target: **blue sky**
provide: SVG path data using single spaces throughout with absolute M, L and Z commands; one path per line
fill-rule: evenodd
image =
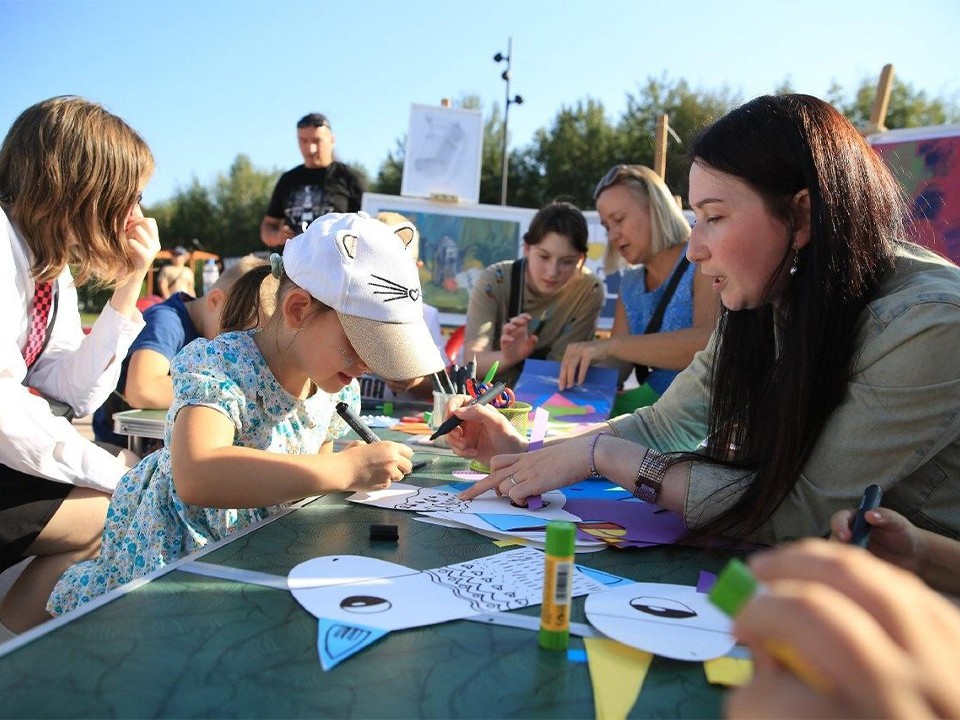
M 510 147 L 527 145 L 536 129 L 549 126 L 559 109 L 589 97 L 601 101 L 612 121 L 621 115 L 627 96 L 652 76 L 686 80 L 697 89 L 727 88 L 746 99 L 770 91 L 788 77 L 796 90 L 823 96 L 835 80 L 849 93 L 863 78 L 875 82 L 884 63 L 894 63 L 896 76 L 931 95 L 960 99 L 960 7 L 953 0 L 897 2 L 849 0 L 766 1 L 694 0 L 673 3 L 613 0 L 266 0 L 0 0 L 0 131 L 4 132 L 22 109 L 49 96 L 71 93 L 101 102 L 126 119 L 149 142 L 159 165 L 145 196 L 146 203 L 167 198 L 194 178 L 209 184 L 242 151 L 261 169 L 288 168 L 301 162 L 295 141 L 295 121 L 310 110 L 328 114 L 336 134 L 338 158 L 365 165 L 372 177 L 387 154 L 407 132 L 410 104 L 437 105 L 442 98 L 478 94 L 485 109 L 503 102 L 506 89 L 492 55 L 506 51 L 508 35 L 513 37 L 512 94 L 522 94 L 525 103 L 510 108 Z

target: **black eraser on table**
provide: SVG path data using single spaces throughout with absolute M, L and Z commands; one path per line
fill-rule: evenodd
M 370 524 L 370 540 L 393 541 L 398 541 L 398 529 L 397 525 L 389 524 Z

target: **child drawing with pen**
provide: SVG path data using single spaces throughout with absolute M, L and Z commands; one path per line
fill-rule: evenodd
M 236 282 L 225 305 L 221 326 L 228 331 L 213 340 L 197 339 L 173 359 L 174 401 L 168 413 L 163 448 L 145 458 L 121 479 L 111 501 L 98 559 L 75 564 L 60 578 L 46 609 L 56 616 L 274 513 L 286 503 L 323 492 L 383 489 L 412 470 L 411 448 L 394 442 L 355 443 L 334 454 L 331 443 L 349 430 L 335 410 L 338 401 L 359 407 L 358 375 L 371 370 L 389 379 L 431 374 L 444 366 L 423 319 L 417 267 L 405 250 L 404 239 L 412 236 L 412 228 L 401 225 L 391 228 L 363 214 L 327 214 L 285 245 L 283 257 L 273 255 L 270 267 L 256 268 Z M 270 274 L 279 279 L 275 310 L 264 321 L 260 308 L 260 284 Z

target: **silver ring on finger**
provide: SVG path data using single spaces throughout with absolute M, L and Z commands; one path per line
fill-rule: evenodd
M 508 479 L 512 486 L 517 486 L 518 484 L 517 480 L 514 478 L 516 477 L 512 475 L 508 477 Z

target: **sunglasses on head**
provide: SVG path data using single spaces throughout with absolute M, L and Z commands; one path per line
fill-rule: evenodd
M 616 184 L 625 178 L 632 178 L 642 182 L 643 178 L 629 165 L 623 164 L 619 164 L 610 168 L 600 180 L 594 189 L 593 199 L 596 200 L 603 191 L 609 187 Z

